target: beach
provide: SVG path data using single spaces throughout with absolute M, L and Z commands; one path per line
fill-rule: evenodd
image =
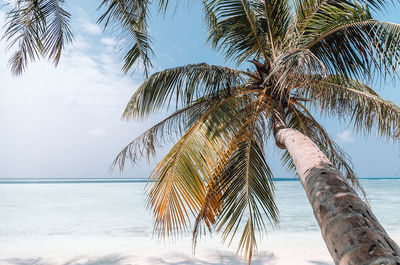
M 193 264 L 199 265 L 234 264 L 244 264 L 242 259 L 235 254 L 236 248 L 235 241 L 229 248 L 227 244 L 222 244 L 218 234 L 201 238 L 193 255 L 190 231 L 176 239 L 159 240 L 152 232 L 152 217 L 150 211 L 145 208 L 144 182 L 118 183 L 97 183 L 93 181 L 88 183 L 73 183 L 5 184 L 0 182 L 0 264 L 9 265 L 85 265 L 172 264 L 176 265 Z M 274 228 L 269 225 L 268 234 L 259 239 L 258 254 L 253 259 L 252 264 L 312 264 L 325 265 L 333 263 L 326 248 L 306 197 L 299 181 L 276 181 L 277 204 L 280 210 L 280 225 Z M 375 214 L 394 240 L 400 243 L 400 215 L 397 211 L 397 206 L 400 196 L 397 191 L 400 186 L 400 179 L 390 180 L 361 180 L 369 199 Z

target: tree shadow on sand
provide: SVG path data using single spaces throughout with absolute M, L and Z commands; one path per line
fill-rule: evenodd
M 126 265 L 131 264 L 123 262 L 129 257 L 116 254 L 111 255 L 106 256 L 93 258 L 79 257 L 74 258 L 64 263 L 61 263 L 61 265 Z M 8 265 L 55 265 L 53 263 L 46 261 L 42 258 L 31 258 L 27 259 L 13 258 L 2 260 Z
M 187 255 L 178 252 L 174 253 L 172 252 L 160 257 L 150 257 L 144 258 L 145 264 L 164 265 L 219 265 L 224 264 L 237 265 L 241 265 L 245 264 L 243 260 L 236 256 L 232 252 L 226 251 L 216 251 L 206 257 L 199 257 Z M 107 256 L 97 257 L 78 256 L 63 263 L 56 263 L 61 265 L 128 265 L 137 264 L 135 256 L 126 256 L 118 254 L 105 255 Z M 26 258 L 28 259 L 14 258 L 0 260 L 0 264 L 13 265 L 54 265 L 54 263 L 39 257 L 40 258 Z M 257 256 L 252 261 L 251 265 L 262 265 L 275 264 L 276 260 L 275 256 L 269 252 L 259 252 Z M 309 263 L 313 265 L 333 265 L 333 263 L 315 260 L 310 260 Z
M 223 264 L 238 265 L 243 265 L 244 261 L 238 257 L 237 257 L 231 252 L 226 251 L 226 252 L 217 251 L 206 257 L 199 257 L 187 255 L 180 253 L 169 253 L 161 257 L 150 257 L 144 258 L 145 264 L 164 265 L 219 265 Z M 126 256 L 115 254 L 99 257 L 93 257 L 81 256 L 71 259 L 66 262 L 57 264 L 64 265 L 128 265 L 137 264 L 134 256 Z M 4 260 L 0 260 L 0 263 L 4 261 L 6 265 L 53 265 L 56 263 L 40 258 L 30 258 L 26 259 L 16 258 L 11 258 Z M 269 252 L 260 252 L 252 261 L 252 265 L 262 265 L 269 264 L 276 258 Z
M 237 265 L 241 265 L 245 264 L 244 260 L 237 257 L 230 252 L 226 251 L 227 252 L 216 251 L 215 254 L 208 256 L 205 260 L 201 258 L 193 257 L 179 253 L 171 253 L 166 257 L 161 258 L 159 257 L 151 257 L 146 260 L 149 264 L 166 265 L 219 265 L 224 264 Z M 257 256 L 252 259 L 252 265 L 261 265 L 270 264 L 275 258 L 273 254 L 269 252 L 260 252 Z
M 216 251 L 206 257 L 199 257 L 187 255 L 178 252 L 174 253 L 172 252 L 162 257 L 150 257 L 144 258 L 145 264 L 164 265 L 219 265 L 224 264 L 237 265 L 241 265 L 245 264 L 243 260 L 236 256 L 232 252 L 226 251 Z M 62 263 L 57 263 L 60 265 L 128 265 L 137 264 L 134 256 L 126 256 L 118 254 L 112 254 L 100 257 L 95 257 L 79 256 Z M 0 260 L 0 264 L 13 265 L 53 265 L 56 263 L 40 258 L 26 258 L 28 259 L 14 258 Z M 276 260 L 275 256 L 269 252 L 259 252 L 257 256 L 253 258 L 252 265 L 262 265 L 275 264 Z M 310 260 L 309 263 L 315 265 L 333 265 L 333 263 L 315 260 Z
M 46 262 L 41 258 L 30 258 L 26 259 L 16 258 L 12 258 L 4 260 L 0 261 L 3 262 L 4 262 L 8 265 L 8 264 L 13 265 L 50 265 L 50 263 Z

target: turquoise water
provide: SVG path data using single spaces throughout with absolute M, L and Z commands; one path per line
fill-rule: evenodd
M 2 179 L 0 183 L 0 241 L 18 237 L 30 236 L 55 236 L 60 235 L 83 236 L 105 235 L 110 236 L 152 236 L 152 217 L 151 212 L 145 208 L 145 181 L 132 179 L 98 179 L 94 181 L 89 179 L 77 179 L 67 180 L 63 179 L 7 180 Z M 315 231 L 319 230 L 301 185 L 299 181 L 276 181 L 276 198 L 280 211 L 280 224 L 276 231 Z M 400 213 L 399 209 L 400 195 L 400 179 L 391 179 L 371 180 L 361 179 L 374 213 L 389 232 L 400 230 Z

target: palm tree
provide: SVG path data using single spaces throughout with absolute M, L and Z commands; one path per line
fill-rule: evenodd
M 392 77 L 398 68 L 400 60 L 400 25 L 375 20 L 371 14 L 385 6 L 385 0 L 344 1 L 317 0 L 203 0 L 210 45 L 236 64 L 239 69 L 202 63 L 169 69 L 151 75 L 132 96 L 122 116 L 127 119 L 142 118 L 173 103 L 177 111 L 145 132 L 125 147 L 113 163 L 123 169 L 127 159 L 134 162 L 143 157 L 149 158 L 168 141 L 176 142 L 170 151 L 159 163 L 150 176 L 148 202 L 155 215 L 155 230 L 162 236 L 173 236 L 187 228 L 191 218 L 195 218 L 193 233 L 194 244 L 199 235 L 215 229 L 222 232 L 222 239 L 230 241 L 240 231 L 238 250 L 250 261 L 257 248 L 256 233 L 266 230 L 266 220 L 275 225 L 278 221 L 278 210 L 274 201 L 274 179 L 266 158 L 265 142 L 273 136 L 278 147 L 284 150 L 282 158 L 283 165 L 296 171 L 307 194 L 327 246 L 336 264 L 400 264 L 400 248 L 389 237 L 368 206 L 352 188 L 357 188 L 363 192 L 346 154 L 329 136 L 323 127 L 311 113 L 316 111 L 329 116 L 348 119 L 358 132 L 368 134 L 375 130 L 382 138 L 396 139 L 400 126 L 400 108 L 393 103 L 383 99 L 365 83 L 376 77 Z M 8 24 L 5 36 L 18 49 L 10 60 L 12 71 L 18 75 L 25 69 L 27 61 L 42 57 L 58 62 L 62 49 L 72 38 L 68 25 L 70 15 L 62 8 L 63 0 L 17 0 L 15 8 L 8 12 Z M 147 70 L 151 65 L 151 41 L 147 33 L 148 0 L 102 0 L 100 6 L 106 10 L 99 20 L 106 26 L 117 25 L 125 63 L 123 69 L 126 73 L 139 60 Z M 168 0 L 158 0 L 159 8 L 163 13 L 168 4 Z M 254 70 L 242 70 L 250 64 Z
M 388 235 L 372 213 L 370 208 L 357 194 L 344 178 L 363 191 L 343 150 L 330 138 L 326 131 L 312 114 L 312 109 L 329 116 L 348 118 L 357 131 L 368 134 L 375 128 L 381 137 L 396 138 L 400 127 L 400 107 L 383 99 L 370 87 L 360 80 L 367 81 L 378 75 L 391 76 L 399 66 L 400 52 L 400 25 L 378 21 L 372 17 L 370 9 L 378 8 L 381 3 L 374 1 L 332 1 L 312 0 L 294 1 L 293 8 L 288 0 L 204 0 L 209 35 L 208 40 L 212 46 L 239 66 L 249 62 L 255 66 L 253 72 L 202 63 L 169 69 L 151 75 L 132 96 L 122 116 L 127 119 L 142 118 L 173 103 L 178 110 L 145 132 L 125 147 L 113 163 L 123 169 L 127 159 L 135 162 L 142 157 L 149 157 L 167 141 L 177 141 L 169 153 L 160 161 L 151 174 L 148 195 L 148 204 L 155 214 L 155 230 L 162 236 L 173 236 L 187 228 L 191 218 L 195 218 L 193 233 L 194 243 L 202 232 L 215 229 L 222 232 L 222 240 L 230 240 L 241 230 L 238 249 L 250 261 L 256 250 L 256 233 L 266 229 L 266 219 L 274 224 L 278 222 L 278 210 L 274 201 L 274 179 L 265 156 L 265 143 L 269 137 L 274 137 L 278 147 L 285 151 L 282 159 L 284 166 L 295 168 L 311 204 L 326 244 L 336 264 L 400 264 L 400 249 Z

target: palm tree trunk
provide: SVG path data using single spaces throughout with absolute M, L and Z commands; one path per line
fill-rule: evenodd
M 284 123 L 275 121 L 275 127 L 274 134 L 276 142 L 279 147 L 287 149 L 293 161 L 321 230 L 322 235 L 335 264 L 345 265 L 386 265 L 391 264 L 400 265 L 400 248 L 388 235 L 371 211 L 370 207 L 364 202 L 360 198 L 329 160 L 309 138 L 300 132 L 286 127 Z

